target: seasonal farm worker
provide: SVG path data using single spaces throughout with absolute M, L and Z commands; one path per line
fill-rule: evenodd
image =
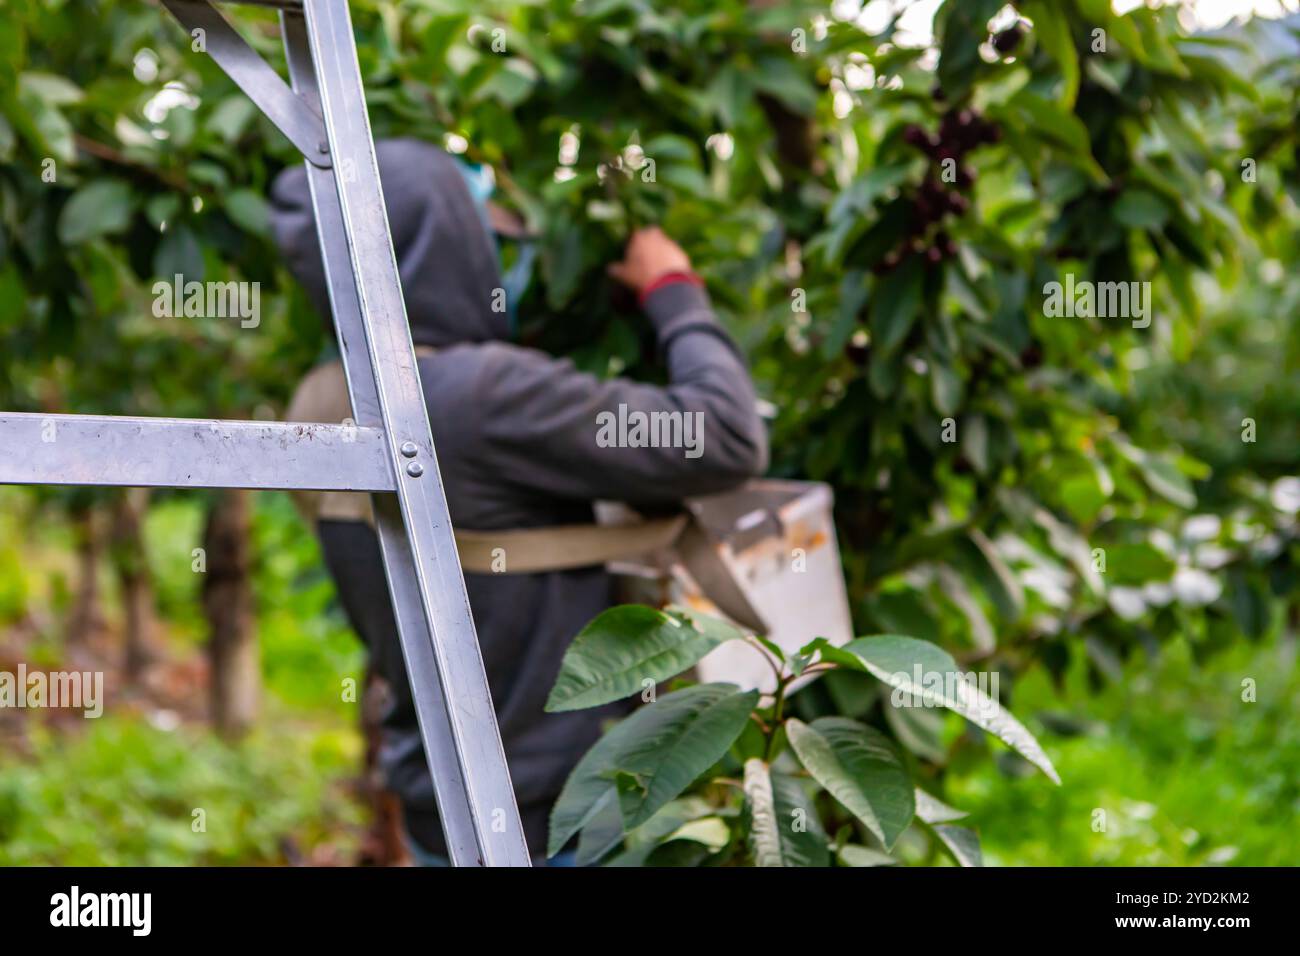
M 501 307 L 503 283 L 486 199 L 460 161 L 430 144 L 397 139 L 377 144 L 380 174 L 431 426 L 452 519 L 456 528 L 487 532 L 591 524 L 595 499 L 621 501 L 645 509 L 671 507 L 686 497 L 728 490 L 765 471 L 768 447 L 751 380 L 736 346 L 717 320 L 684 251 L 659 228 L 638 230 L 609 273 L 637 293 L 642 311 L 655 330 L 670 382 L 663 387 L 619 378 L 606 380 L 578 371 L 570 361 L 511 343 L 509 312 Z M 534 857 L 544 852 L 549 811 L 571 769 L 598 737 L 603 720 L 623 712 L 619 707 L 548 714 L 542 710 L 567 646 L 584 625 L 614 603 L 611 579 L 600 562 L 577 568 L 510 574 L 508 547 L 502 569 L 466 570 L 467 590 L 525 831 Z M 360 508 L 323 508 L 315 517 L 316 529 L 345 611 L 390 690 L 380 757 L 389 787 L 400 797 L 413 852 L 422 862 L 438 862 L 445 847 L 389 600 L 377 538 L 363 511 L 369 504 L 362 496 Z M 328 295 L 305 171 L 299 166 L 281 173 L 272 187 L 273 233 L 289 267 L 328 322 Z M 290 420 L 339 421 L 350 414 L 345 393 L 329 415 L 310 407 L 312 387 L 303 387 Z

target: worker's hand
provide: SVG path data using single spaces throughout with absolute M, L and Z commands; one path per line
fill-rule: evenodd
M 691 271 L 690 260 L 684 251 L 659 227 L 646 227 L 636 231 L 629 241 L 623 261 L 610 264 L 607 270 L 610 276 L 639 293 L 667 274 Z

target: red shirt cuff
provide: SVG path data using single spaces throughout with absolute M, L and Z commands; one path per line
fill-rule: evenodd
M 678 283 L 688 283 L 702 288 L 704 284 L 702 279 L 692 272 L 675 271 L 664 274 L 649 284 L 639 293 L 638 300 L 643 308 L 651 294 L 663 287 Z

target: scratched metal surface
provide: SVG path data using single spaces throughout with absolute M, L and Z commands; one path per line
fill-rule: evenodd
M 393 491 L 394 478 L 382 430 L 348 425 L 10 413 L 0 413 L 0 484 L 32 484 L 380 491 Z

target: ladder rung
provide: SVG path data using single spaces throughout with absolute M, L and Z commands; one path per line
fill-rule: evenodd
M 395 491 L 394 471 L 381 429 L 348 425 L 16 413 L 0 413 L 0 484 L 32 484 L 149 487 L 186 487 L 345 491 Z

